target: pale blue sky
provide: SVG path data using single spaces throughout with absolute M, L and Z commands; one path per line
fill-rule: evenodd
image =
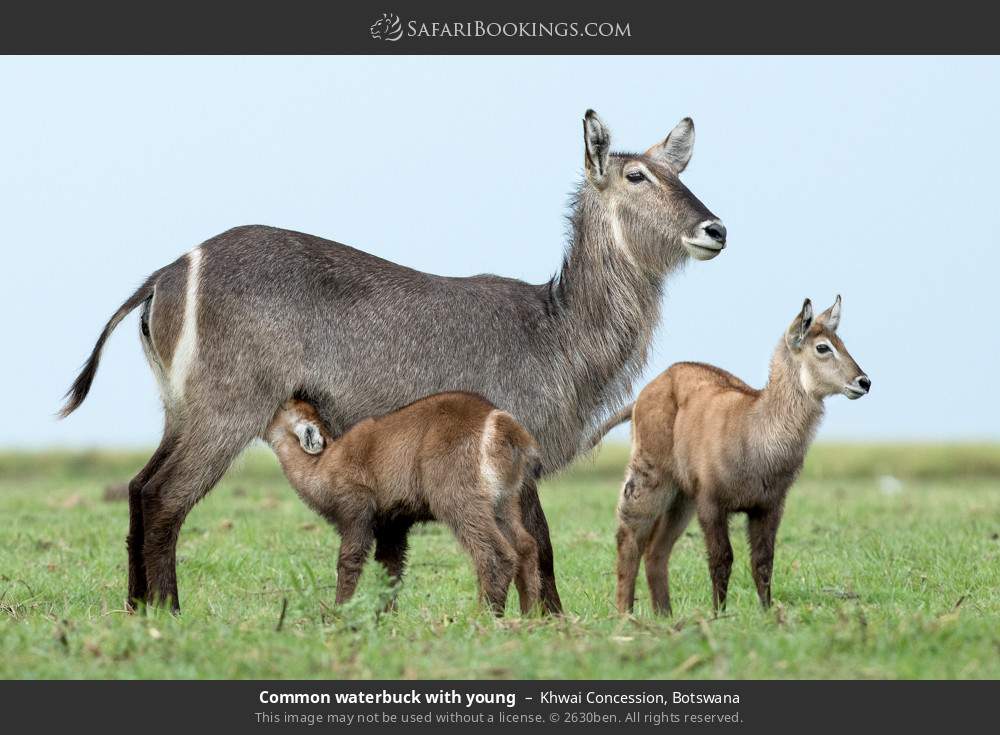
M 494 272 L 540 282 L 561 262 L 566 198 L 581 171 L 581 113 L 593 106 L 610 126 L 615 149 L 645 149 L 687 114 L 695 120 L 698 140 L 685 181 L 728 226 L 730 247 L 715 261 L 692 264 L 671 279 L 647 379 L 678 359 L 711 361 L 760 386 L 771 350 L 806 295 L 824 309 L 839 291 L 845 297 L 841 336 L 874 382 L 871 396 L 856 402 L 833 398 L 819 436 L 829 439 L 1000 438 L 1000 405 L 995 388 L 1000 351 L 994 304 L 1000 257 L 996 212 L 1000 201 L 1000 60 L 969 58 L 326 58 L 0 58 L 0 206 L 4 263 L 1 295 L 6 343 L 0 368 L 4 410 L 0 446 L 154 444 L 162 424 L 154 384 L 141 353 L 133 314 L 110 340 L 91 396 L 74 416 L 59 423 L 51 417 L 107 318 L 147 273 L 233 224 L 265 223 L 324 235 L 419 269 L 454 275 Z

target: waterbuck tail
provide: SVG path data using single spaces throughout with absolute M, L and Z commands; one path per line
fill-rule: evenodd
M 65 395 L 66 403 L 58 414 L 59 418 L 64 418 L 77 409 L 86 397 L 90 389 L 99 364 L 101 352 L 107 339 L 124 317 L 152 296 L 155 283 L 159 270 L 147 279 L 145 283 L 117 310 L 107 323 L 98 338 L 92 352 L 72 385 Z
M 589 440 L 589 445 L 586 450 L 592 449 L 599 444 L 607 433 L 616 427 L 626 422 L 631 420 L 634 406 L 634 401 L 625 406 L 606 420 Z
M 540 449 L 534 437 L 511 415 L 502 411 L 497 411 L 495 420 L 497 428 L 504 438 L 512 453 L 515 465 L 523 468 L 527 475 L 533 479 L 537 479 L 541 476 L 543 468 Z

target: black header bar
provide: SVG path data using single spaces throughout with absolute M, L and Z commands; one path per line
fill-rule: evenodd
M 957 0 L 944 4 L 841 0 L 837 2 L 693 0 L 546 3 L 511 0 L 494 3 L 387 0 L 365 5 L 329 0 L 211 0 L 158 3 L 114 2 L 59 2 L 40 0 L 0 10 L 0 53 L 13 54 L 626 54 L 953 54 L 1000 52 L 1000 34 L 990 15 L 991 3 Z

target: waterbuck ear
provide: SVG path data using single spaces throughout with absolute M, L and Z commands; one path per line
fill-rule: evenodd
M 585 168 L 588 179 L 596 186 L 603 187 L 606 181 L 610 148 L 610 133 L 608 129 L 598 116 L 592 109 L 588 109 L 583 120 L 585 147 Z
M 835 332 L 838 328 L 841 315 L 841 305 L 842 303 L 841 296 L 838 294 L 833 305 L 826 310 L 818 317 L 817 321 L 831 331 Z
M 322 452 L 324 444 L 324 439 L 316 426 L 310 422 L 304 421 L 298 421 L 294 427 L 294 431 L 299 439 L 301 448 L 306 452 L 310 454 L 318 454 Z
M 689 118 L 683 118 L 662 142 L 653 146 L 646 151 L 646 155 L 654 159 L 659 160 L 669 165 L 679 175 L 687 166 L 692 154 L 695 139 L 694 122 Z
M 804 301 L 801 312 L 796 317 L 790 326 L 786 335 L 786 341 L 791 348 L 796 350 L 800 348 L 813 322 L 813 311 L 810 299 L 806 298 Z

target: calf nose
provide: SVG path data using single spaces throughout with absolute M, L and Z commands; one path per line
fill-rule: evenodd
M 723 245 L 725 244 L 727 232 L 726 228 L 720 221 L 714 221 L 703 225 L 703 230 L 710 238 Z
M 857 381 L 860 387 L 867 393 L 869 392 L 871 387 L 871 383 L 870 379 L 866 376 L 860 376 Z

